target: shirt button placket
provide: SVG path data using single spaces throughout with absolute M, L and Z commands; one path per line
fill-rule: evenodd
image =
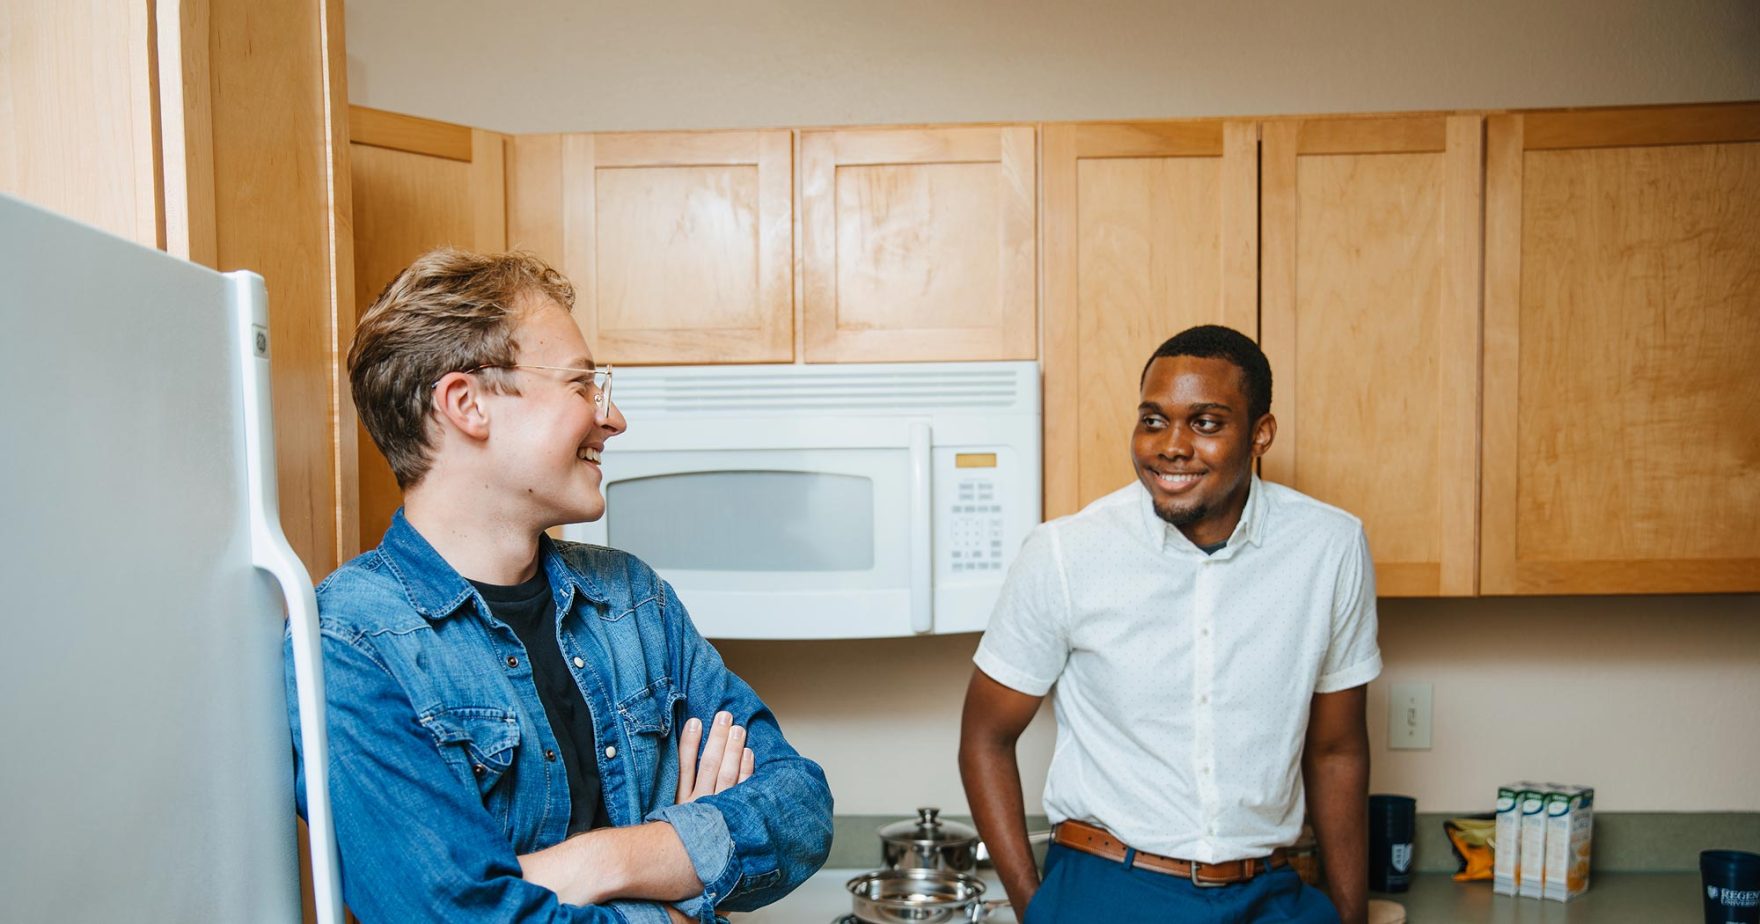
M 1219 830 L 1220 799 L 1213 774 L 1216 747 L 1214 713 L 1210 707 L 1215 685 L 1215 657 L 1212 624 L 1214 617 L 1215 589 L 1212 585 L 1217 571 L 1201 567 L 1194 578 L 1194 614 L 1197 629 L 1196 633 L 1194 667 L 1194 726 L 1197 732 L 1193 757 L 1197 772 L 1196 784 L 1201 814 L 1205 821 L 1205 832 L 1212 841 L 1217 837 Z M 1205 558 L 1202 564 L 1209 565 L 1212 559 Z

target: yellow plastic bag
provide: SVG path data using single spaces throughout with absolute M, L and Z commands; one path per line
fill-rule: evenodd
M 1444 829 L 1459 863 L 1459 871 L 1452 876 L 1456 882 L 1493 879 L 1495 815 L 1485 814 L 1444 820 Z

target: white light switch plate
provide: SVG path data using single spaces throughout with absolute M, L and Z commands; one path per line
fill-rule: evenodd
M 1432 747 L 1431 719 L 1433 688 L 1430 683 L 1397 683 L 1391 685 L 1389 695 L 1388 740 L 1390 749 L 1413 749 L 1426 750 Z

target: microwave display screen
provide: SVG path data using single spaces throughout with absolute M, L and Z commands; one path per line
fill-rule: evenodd
M 775 572 L 864 571 L 874 568 L 874 484 L 869 478 L 850 475 L 792 471 L 715 471 L 660 475 L 615 481 L 607 486 L 606 538 L 611 546 L 635 555 L 659 570 Z

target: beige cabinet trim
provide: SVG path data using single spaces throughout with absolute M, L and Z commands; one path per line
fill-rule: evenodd
M 1750 142 L 1760 138 L 1760 102 L 1586 110 L 1562 112 L 1536 112 L 1516 115 L 1524 121 L 1523 150 L 1545 150 L 1594 147 Z
M 1517 115 L 1498 115 L 1487 118 L 1485 239 L 1484 344 L 1482 355 L 1484 378 L 1481 436 L 1481 592 L 1489 594 L 1515 593 L 1518 383 L 1520 324 L 1521 201 L 1524 117 Z
M 349 106 L 349 140 L 354 143 L 469 162 L 473 159 L 473 129 L 466 126 L 360 106 Z

